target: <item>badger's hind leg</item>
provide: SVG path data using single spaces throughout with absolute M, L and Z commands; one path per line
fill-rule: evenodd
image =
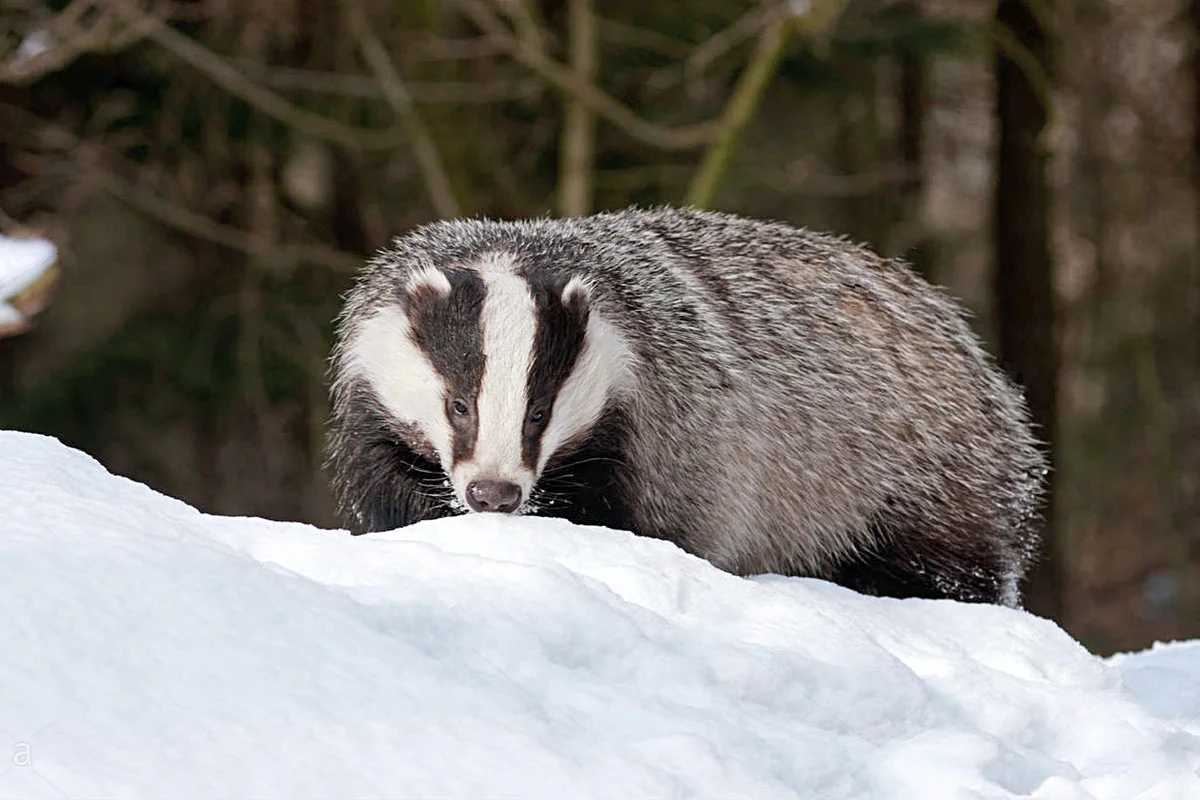
M 861 551 L 838 566 L 829 577 L 832 581 L 865 594 L 902 598 L 952 599 L 968 602 L 1016 605 L 1018 587 L 1002 545 L 992 530 L 963 530 L 933 533 L 925 526 L 896 518 L 879 517 L 873 525 L 872 547 Z

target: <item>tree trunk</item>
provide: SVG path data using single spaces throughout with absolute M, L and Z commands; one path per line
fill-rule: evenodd
M 1193 81 L 1193 127 L 1193 172 L 1196 194 L 1195 198 L 1197 219 L 1197 235 L 1200 236 L 1200 0 L 1191 0 L 1189 7 L 1192 30 L 1193 57 L 1192 61 Z M 1199 314 L 1200 309 L 1195 309 Z
M 1190 290 L 1189 316 L 1196 328 L 1193 332 L 1193 342 L 1196 348 L 1196 353 L 1200 355 L 1200 0 L 1192 0 L 1189 7 L 1193 44 L 1193 130 L 1193 172 L 1196 212 L 1197 257 L 1193 259 Z M 1191 359 L 1194 371 L 1193 377 L 1200 387 L 1200 368 L 1195 367 L 1196 359 Z
M 1054 284 L 1049 222 L 1051 205 L 1047 149 L 1044 139 L 1049 110 L 1052 46 L 1043 25 L 1026 0 L 999 0 L 995 22 L 1001 34 L 995 60 L 996 105 L 999 134 L 996 183 L 994 244 L 995 262 L 994 286 L 997 309 L 1000 360 L 1025 390 L 1034 422 L 1053 458 L 1057 427 L 1056 396 L 1058 349 L 1055 334 Z M 1040 552 L 1025 589 L 1025 604 L 1032 612 L 1054 619 L 1062 619 L 1065 575 L 1055 523 L 1054 475 L 1051 471 L 1049 492 L 1044 510 L 1045 523 Z M 1039 3 L 1037 11 L 1047 11 L 1052 3 L 1047 0 Z
M 580 217 L 591 213 L 592 207 L 595 148 L 595 113 L 577 98 L 568 95 L 564 112 L 564 124 L 561 138 L 559 164 L 558 205 L 559 215 L 563 217 Z M 594 83 L 598 67 L 598 41 L 596 20 L 589 0 L 568 0 L 568 35 L 571 67 L 581 76 Z
M 1186 362 L 1191 365 L 1190 384 L 1184 390 L 1192 398 L 1200 396 L 1200 0 L 1191 0 L 1189 6 L 1192 31 L 1193 57 L 1193 185 L 1196 219 L 1197 252 L 1191 263 L 1190 299 L 1186 317 L 1194 328 L 1188 333 L 1193 348 Z M 1185 521 L 1180 530 L 1182 535 L 1190 535 L 1192 552 L 1200 559 L 1200 516 L 1200 481 L 1183 481 L 1180 503 L 1180 517 Z M 1179 464 L 1186 475 L 1190 464 L 1200 465 L 1200 404 L 1193 403 L 1183 423 L 1191 433 L 1183 438 L 1192 443 L 1189 452 L 1186 448 Z M 1200 474 L 1200 470 L 1192 469 L 1193 473 Z

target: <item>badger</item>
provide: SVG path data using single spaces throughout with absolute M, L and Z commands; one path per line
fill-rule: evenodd
M 418 228 L 372 257 L 347 296 L 331 360 L 330 460 L 336 497 L 354 533 L 391 529 L 423 520 L 468 513 L 548 515 L 667 540 L 731 573 L 818 577 L 873 595 L 1018 604 L 1020 580 L 1034 552 L 1046 466 L 1022 394 L 987 355 L 955 303 L 904 266 L 842 239 L 780 224 L 691 209 L 632 209 L 573 219 L 440 221 Z

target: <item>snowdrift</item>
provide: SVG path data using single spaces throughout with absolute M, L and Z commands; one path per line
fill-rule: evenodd
M 95 461 L 48 438 L 0 431 L 0 797 L 183 797 L 860 798 L 864 800 L 1037 797 L 1185 800 L 1200 797 L 1200 643 L 1183 643 L 1104 661 L 1091 655 L 1053 624 L 1014 610 L 940 602 L 873 599 L 815 580 L 731 577 L 664 543 L 553 520 L 470 517 L 423 524 L 398 532 L 359 538 L 300 525 L 211 516 L 107 472 Z

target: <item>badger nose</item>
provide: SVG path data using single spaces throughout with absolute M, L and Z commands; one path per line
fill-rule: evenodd
M 520 486 L 511 482 L 490 480 L 481 480 L 470 483 L 467 488 L 466 495 L 468 504 L 475 512 L 489 512 L 508 513 L 514 511 L 520 503 L 522 494 Z

